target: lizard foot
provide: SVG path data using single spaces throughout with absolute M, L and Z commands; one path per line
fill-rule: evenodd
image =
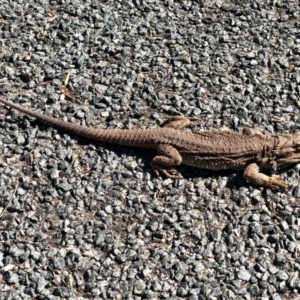
M 165 123 L 164 127 L 169 128 L 173 128 L 178 130 L 182 130 L 190 125 L 191 121 L 195 121 L 200 120 L 198 117 L 194 117 L 176 116 L 165 116 L 166 123 Z
M 244 178 L 248 181 L 254 184 L 268 187 L 272 189 L 280 190 L 281 188 L 286 189 L 288 188 L 288 185 L 286 181 L 280 176 L 279 175 L 269 176 L 260 172 L 260 168 L 258 164 L 254 163 L 252 163 L 247 166 L 244 171 Z
M 180 116 L 164 116 L 164 119 L 167 121 L 171 121 L 184 120 L 186 119 L 192 121 L 198 121 L 202 120 L 198 117 L 192 116 L 194 117 Z
M 267 186 L 274 189 L 279 190 L 281 189 L 279 188 L 287 189 L 288 187 L 287 181 L 283 180 L 283 177 L 279 175 L 275 175 L 271 177 L 270 176 L 266 183 L 266 187 Z
M 176 179 L 180 178 L 179 173 L 175 168 L 170 167 L 160 166 L 156 164 L 151 164 L 151 166 L 154 172 L 158 177 L 160 172 L 161 173 L 165 175 L 167 177 L 172 179 Z

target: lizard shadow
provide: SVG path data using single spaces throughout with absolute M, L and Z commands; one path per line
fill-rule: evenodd
M 146 172 L 150 173 L 151 178 L 158 178 L 155 174 L 150 165 L 152 160 L 157 154 L 155 149 L 147 149 L 140 147 L 133 147 L 107 143 L 86 138 L 78 136 L 74 134 L 70 134 L 71 138 L 76 140 L 76 144 L 88 147 L 90 145 L 95 146 L 95 150 L 101 157 L 104 153 L 113 152 L 119 159 L 120 164 L 123 156 L 133 158 L 137 163 L 137 168 L 141 169 L 145 174 Z M 224 170 L 216 171 L 205 169 L 198 168 L 191 166 L 181 165 L 174 168 L 180 172 L 182 179 L 190 179 L 194 180 L 199 179 L 208 179 L 217 178 L 221 176 L 230 177 L 230 179 L 225 187 L 238 188 L 247 185 L 247 181 L 243 178 L 243 174 L 241 171 L 231 170 Z M 160 177 L 164 180 L 168 178 L 164 175 L 160 173 Z M 126 165 L 124 168 L 126 171 Z
M 157 151 L 155 149 L 139 147 L 134 147 L 107 143 L 100 141 L 94 140 L 71 133 L 59 128 L 52 127 L 38 120 L 31 120 L 31 126 L 37 127 L 39 132 L 45 133 L 50 130 L 52 136 L 54 136 L 57 132 L 63 140 L 65 134 L 78 145 L 82 147 L 88 147 L 91 145 L 95 147 L 94 151 L 100 156 L 102 156 L 103 161 L 109 164 L 109 157 L 107 156 L 108 152 L 113 152 L 119 159 L 120 164 L 123 156 L 131 157 L 138 162 L 137 167 L 141 169 L 144 172 L 149 172 L 152 178 L 157 178 L 150 165 L 153 158 L 157 155 Z M 176 167 L 176 168 L 184 179 L 196 179 L 203 178 L 201 179 L 217 178 L 220 176 L 230 176 L 230 180 L 227 184 L 231 187 L 240 187 L 245 185 L 246 181 L 243 179 L 242 172 L 231 170 L 224 170 L 216 171 L 183 165 L 181 165 Z M 162 179 L 168 178 L 161 174 Z M 66 146 L 68 147 L 72 145 L 71 144 Z M 123 169 L 126 170 L 126 165 Z
M 185 166 L 183 165 L 178 168 L 180 168 L 180 172 L 184 178 L 197 179 L 201 178 L 202 179 L 217 179 L 221 177 L 225 177 L 229 178 L 227 183 L 226 183 L 225 187 L 230 188 L 239 188 L 248 185 L 247 181 L 243 178 L 243 173 L 242 171 L 234 170 L 215 170 L 203 169 L 189 166 Z

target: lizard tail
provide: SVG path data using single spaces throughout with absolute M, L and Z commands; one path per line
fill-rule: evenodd
M 127 141 L 127 130 L 111 130 L 97 129 L 84 126 L 69 122 L 64 121 L 60 119 L 52 117 L 24 107 L 7 100 L 0 98 L 0 102 L 19 111 L 31 116 L 44 122 L 67 131 L 84 137 L 105 142 L 132 145 L 132 141 Z

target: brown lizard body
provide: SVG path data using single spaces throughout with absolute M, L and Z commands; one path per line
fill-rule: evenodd
M 278 176 L 271 177 L 260 172 L 264 169 L 275 169 L 300 162 L 300 132 L 293 134 L 281 134 L 274 136 L 264 135 L 254 129 L 244 128 L 243 133 L 226 130 L 211 130 L 194 133 L 182 130 L 189 125 L 191 120 L 198 119 L 179 116 L 169 117 L 166 125 L 162 128 L 122 130 L 96 129 L 60 120 L 26 108 L 14 103 L 0 98 L 0 102 L 38 119 L 67 131 L 92 139 L 104 142 L 123 145 L 156 149 L 159 154 L 152 159 L 151 165 L 156 174 L 160 172 L 171 178 L 178 178 L 178 171 L 173 167 L 184 164 L 200 168 L 213 170 L 230 169 L 244 170 L 244 177 L 250 182 L 276 189 L 287 188 L 287 184 Z

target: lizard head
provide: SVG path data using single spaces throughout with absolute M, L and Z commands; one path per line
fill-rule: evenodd
M 275 160 L 278 167 L 285 167 L 290 165 L 299 163 L 300 161 L 300 132 L 297 132 L 293 134 L 282 134 L 278 135 L 278 143 L 274 152 L 275 156 Z

